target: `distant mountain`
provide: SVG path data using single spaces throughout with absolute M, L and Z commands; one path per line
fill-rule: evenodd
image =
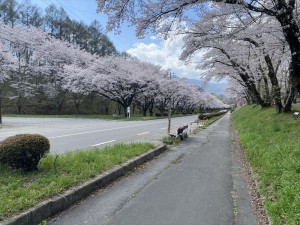
M 220 94 L 226 95 L 225 90 L 227 87 L 227 83 L 223 81 L 219 82 L 211 82 L 211 81 L 205 84 L 204 83 L 203 81 L 195 79 L 189 79 L 185 78 L 183 79 L 190 83 L 196 86 L 198 86 L 205 90 L 206 91 L 210 93 L 214 93 L 218 95 L 222 95 Z

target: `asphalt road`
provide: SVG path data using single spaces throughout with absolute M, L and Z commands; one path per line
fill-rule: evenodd
M 63 153 L 67 151 L 71 151 L 88 148 L 95 146 L 99 147 L 120 142 L 143 141 L 157 141 L 162 137 L 167 135 L 167 119 L 152 120 L 144 121 L 132 121 L 89 119 L 37 118 L 24 118 L 4 117 L 2 127 L 0 130 L 0 141 L 10 136 L 22 133 L 37 133 L 46 136 L 50 141 L 51 147 L 50 151 L 53 153 Z M 184 117 L 172 118 L 172 126 L 171 133 L 175 133 L 178 127 L 184 125 L 188 124 L 196 120 L 197 115 Z
M 233 155 L 230 144 L 229 113 L 196 136 L 191 136 L 181 144 L 149 163 L 138 171 L 116 182 L 109 187 L 98 192 L 64 212 L 60 215 L 48 221 L 50 225 L 80 225 L 84 224 L 93 225 L 231 225 L 236 224 L 234 216 L 234 211 L 233 190 Z M 251 218 L 250 199 L 245 202 L 249 210 L 240 216 L 251 222 L 237 224 L 256 225 L 255 219 Z M 243 199 L 248 192 L 244 191 L 241 195 Z

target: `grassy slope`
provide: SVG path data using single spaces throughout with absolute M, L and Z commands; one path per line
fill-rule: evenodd
M 258 106 L 246 106 L 232 113 L 233 123 L 238 130 L 241 143 L 245 150 L 251 164 L 258 177 L 261 192 L 265 197 L 265 205 L 274 224 L 279 225 L 279 224 L 300 225 L 300 119 L 294 120 L 291 113 L 287 114 L 276 115 L 274 108 L 262 109 Z
M 69 152 L 58 157 L 55 164 L 56 171 L 54 165 L 55 159 L 55 155 L 49 155 L 41 160 L 38 171 L 32 172 L 12 171 L 10 168 L 0 165 L 0 221 L 23 211 L 52 196 L 56 195 L 69 188 L 83 182 L 104 172 L 119 164 L 126 162 L 129 159 L 142 154 L 155 146 L 149 143 L 133 143 L 131 144 L 120 144 L 102 149 L 97 149 L 95 148 L 88 151 Z

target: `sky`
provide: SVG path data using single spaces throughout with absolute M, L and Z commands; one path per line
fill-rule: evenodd
M 123 52 L 125 51 L 143 61 L 147 61 L 156 64 L 160 65 L 165 69 L 171 68 L 172 72 L 177 76 L 192 79 L 199 79 L 201 75 L 201 71 L 194 69 L 194 65 L 185 65 L 185 63 L 179 59 L 183 42 L 183 37 L 175 37 L 164 40 L 157 37 L 151 34 L 142 39 L 135 38 L 135 27 L 129 26 L 129 24 L 123 24 L 121 28 L 121 34 L 114 34 L 114 32 L 107 33 L 107 35 L 116 47 L 119 52 Z M 44 9 L 51 4 L 54 4 L 59 7 L 63 7 L 64 9 L 71 18 L 78 21 L 82 21 L 89 25 L 94 20 L 98 20 L 102 26 L 104 31 L 106 26 L 107 18 L 105 15 L 96 13 L 97 5 L 96 0 L 31 0 L 31 3 L 39 6 Z M 201 54 L 198 59 L 196 57 L 195 61 L 201 60 Z M 22 0 L 18 1 L 22 3 Z

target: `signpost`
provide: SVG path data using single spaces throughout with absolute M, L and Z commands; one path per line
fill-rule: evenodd
M 127 109 L 127 117 L 130 118 L 130 106 L 128 106 Z

